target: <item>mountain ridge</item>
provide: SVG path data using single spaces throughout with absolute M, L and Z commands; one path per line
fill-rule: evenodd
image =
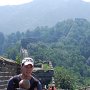
M 3 32 L 7 34 L 7 33 L 11 33 L 14 32 L 19 31 L 23 32 L 27 30 L 27 29 L 32 30 L 38 26 L 52 26 L 56 24 L 57 22 L 68 19 L 77 18 L 84 18 L 90 20 L 89 13 L 90 15 L 90 4 L 82 2 L 81 0 L 62 0 L 64 1 L 60 0 L 53 0 L 53 3 L 52 0 L 34 0 L 33 2 L 26 4 L 25 4 L 18 6 L 6 6 L 0 7 L 0 21 L 1 19 L 0 24 L 0 32 Z

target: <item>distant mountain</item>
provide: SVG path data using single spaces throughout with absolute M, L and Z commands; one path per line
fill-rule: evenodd
M 27 4 L 15 6 L 1 6 L 0 9 L 0 32 L 5 32 L 3 33 L 8 34 L 12 32 L 21 31 L 21 32 L 26 30 L 28 29 L 33 30 L 35 27 L 40 26 L 52 26 L 58 22 L 69 18 L 69 19 L 72 18 L 84 18 L 88 20 L 90 20 L 90 3 L 86 3 L 80 0 L 35 0 L 32 2 Z

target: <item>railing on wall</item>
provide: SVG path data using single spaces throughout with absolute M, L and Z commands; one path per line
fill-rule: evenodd
M 1 57 L 0 58 L 0 90 L 6 90 L 8 81 L 11 77 L 19 73 L 20 71 L 20 65 L 18 65 L 15 61 L 11 60 Z

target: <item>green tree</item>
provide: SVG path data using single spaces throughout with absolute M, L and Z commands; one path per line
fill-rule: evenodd
M 56 86 L 59 88 L 73 90 L 75 90 L 76 86 L 77 86 L 76 83 L 78 79 L 74 74 L 73 72 L 68 70 L 63 67 L 56 67 L 55 70 L 55 75 L 54 73 L 55 78 Z

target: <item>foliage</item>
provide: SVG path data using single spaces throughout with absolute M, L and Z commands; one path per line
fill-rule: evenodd
M 56 67 L 55 70 L 55 78 L 56 86 L 60 88 L 65 89 L 74 90 L 75 87 L 76 89 L 76 84 L 75 81 L 76 83 L 78 79 L 79 78 L 75 77 L 74 73 L 69 71 L 70 70 L 63 68 L 65 67 Z
M 46 71 L 51 69 L 51 67 L 47 64 L 43 64 L 43 69 Z
M 3 49 L 4 47 L 3 48 L 4 44 L 5 38 L 3 33 L 1 31 L 0 33 L 0 54 L 3 54 Z
M 62 87 L 62 88 L 66 86 L 69 88 L 73 88 L 78 86 L 90 85 L 90 64 L 90 22 L 85 19 L 79 19 L 77 18 L 73 20 L 68 20 L 60 22 L 59 22 L 54 26 L 50 28 L 46 26 L 44 27 L 38 27 L 36 28 L 32 31 L 28 30 L 24 33 L 25 32 L 21 33 L 19 32 L 13 33 L 7 36 L 4 36 L 3 33 L 0 33 L 0 55 L 4 55 L 11 59 L 16 60 L 19 64 L 20 52 L 20 47 L 25 48 L 27 49 L 30 56 L 34 57 L 34 58 L 37 62 L 38 60 L 45 61 L 52 61 L 54 67 L 58 66 L 59 67 L 64 67 L 55 70 L 60 74 L 55 74 L 56 76 L 54 77 L 57 77 L 57 75 L 61 75 L 62 81 L 60 78 L 60 82 L 56 79 L 58 87 Z M 59 85 L 63 84 L 62 85 L 62 86 Z M 72 81 L 72 85 L 71 83 Z M 69 69 L 66 69 L 67 68 Z M 67 75 L 69 76 L 66 76 Z
M 18 42 L 17 44 L 9 46 L 7 49 L 6 53 L 6 57 L 13 60 L 16 60 L 17 57 L 20 57 L 20 52 L 19 54 L 20 48 L 20 46 Z

